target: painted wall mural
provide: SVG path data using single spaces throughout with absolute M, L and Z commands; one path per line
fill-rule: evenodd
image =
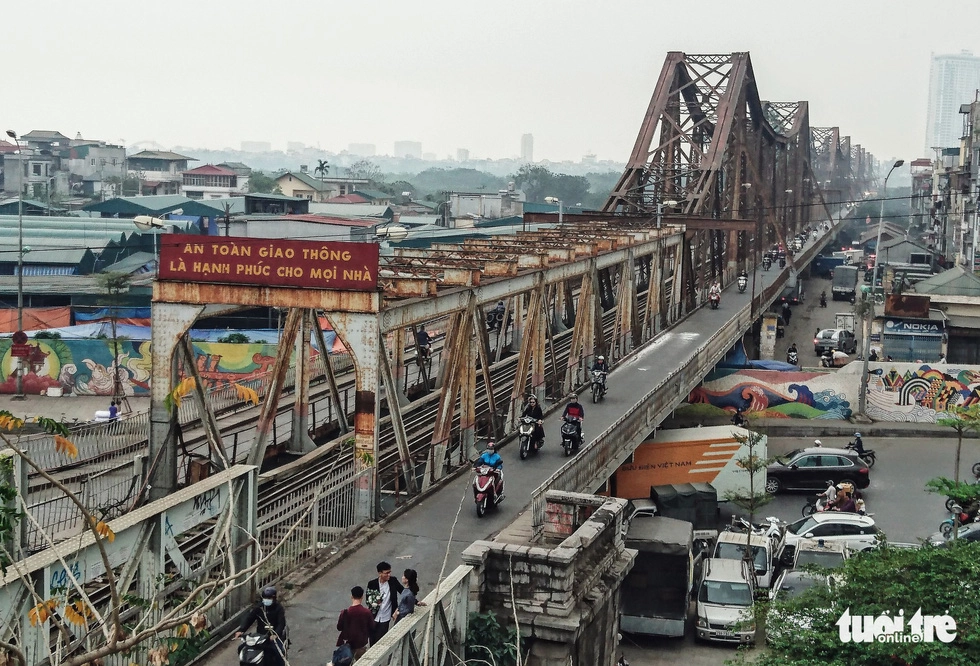
M 723 413 L 733 414 L 740 408 L 748 415 L 760 418 L 845 419 L 851 416 L 853 398 L 857 395 L 856 384 L 852 389 L 838 379 L 838 373 L 795 371 L 788 372 L 746 369 L 718 369 L 707 376 L 703 384 L 692 391 L 688 399 L 691 407 L 684 410 L 685 415 L 700 414 L 706 416 L 717 416 Z
M 31 356 L 25 363 L 27 370 L 23 377 L 23 388 L 26 393 L 35 395 L 46 392 L 48 388 L 60 387 L 65 395 L 111 396 L 113 389 L 113 341 L 104 339 L 65 340 L 55 339 L 30 340 Z M 257 343 L 239 344 L 193 342 L 198 371 L 207 385 L 217 385 L 242 381 L 254 378 L 270 371 L 275 361 L 277 345 Z M 151 367 L 150 342 L 145 340 L 119 340 L 117 367 L 119 381 L 126 396 L 148 395 Z M 10 355 L 11 338 L 0 339 L 0 371 L 4 380 L 0 383 L 0 393 L 16 393 L 16 379 L 13 373 L 17 360 Z
M 853 362 L 836 371 L 791 371 L 787 372 L 747 369 L 719 369 L 708 375 L 702 385 L 691 392 L 687 404 L 677 411 L 685 417 L 715 418 L 733 414 L 739 407 L 750 417 L 765 418 L 848 419 L 857 408 L 857 399 L 861 386 L 862 362 Z M 872 362 L 869 366 L 867 401 L 867 415 L 877 421 L 934 423 L 955 407 L 980 403 L 980 367 L 914 363 Z

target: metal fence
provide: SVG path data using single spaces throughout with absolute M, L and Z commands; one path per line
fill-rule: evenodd
M 371 647 L 358 662 L 361 666 L 420 666 L 424 663 L 436 665 L 464 663 L 469 609 L 472 567 L 464 565 L 458 567 L 440 582 L 439 587 L 424 599 L 426 606 L 417 606 L 415 612 L 399 622 L 376 644 Z

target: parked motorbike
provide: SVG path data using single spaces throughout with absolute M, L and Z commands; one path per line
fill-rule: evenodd
M 860 459 L 866 463 L 869 468 L 873 467 L 876 461 L 875 451 L 870 449 L 864 449 L 864 453 L 858 453 Z M 857 452 L 857 448 L 854 442 L 849 442 L 845 449 Z
M 592 402 L 596 403 L 604 397 L 606 390 L 605 378 L 606 373 L 598 370 L 592 370 L 592 377 L 591 389 L 592 393 Z
M 799 361 L 798 352 L 796 351 L 789 351 L 787 354 L 787 363 L 794 365 L 798 365 Z
M 978 479 L 980 479 L 980 462 L 978 462 L 973 465 L 972 470 L 973 475 Z
M 501 472 L 486 464 L 479 464 L 474 467 L 476 473 L 473 483 L 473 489 L 478 517 L 483 517 L 489 508 L 497 505 L 503 498 L 503 478 Z
M 712 309 L 717 309 L 720 304 L 720 294 L 714 293 L 709 295 L 709 304 Z
M 248 633 L 241 636 L 238 649 L 239 663 L 245 665 L 275 664 L 281 661 L 276 653 L 277 648 L 270 635 L 273 629 L 271 626 L 266 626 L 266 632 Z
M 744 293 L 746 290 L 748 282 L 748 278 L 744 275 L 738 277 L 737 282 L 737 286 L 739 293 Z
M 574 450 L 578 450 L 581 443 L 581 439 L 579 423 L 579 419 L 570 415 L 563 417 L 563 423 L 561 427 L 562 446 L 564 450 L 565 456 L 570 456 Z
M 518 425 L 519 443 L 519 453 L 521 460 L 526 459 L 529 453 L 538 451 L 541 447 L 541 440 L 534 440 L 534 431 L 539 422 L 538 420 L 530 416 L 524 416 Z
M 726 529 L 731 532 L 745 533 L 750 530 L 753 535 L 769 538 L 770 540 L 777 541 L 781 538 L 785 523 L 772 516 L 766 517 L 766 522 L 762 524 L 754 524 L 744 519 L 733 514 L 730 524 Z

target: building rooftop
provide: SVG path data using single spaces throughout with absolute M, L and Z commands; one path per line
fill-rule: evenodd
M 28 141 L 70 141 L 69 137 L 66 136 L 57 131 L 45 130 L 32 130 L 32 131 L 19 137 L 21 140 Z
M 129 156 L 129 159 L 148 159 L 170 161 L 188 160 L 189 161 L 198 161 L 197 158 L 190 157 L 168 151 L 159 151 L 145 150 Z
M 206 164 L 183 172 L 184 174 L 201 175 L 238 176 L 237 172 L 229 168 L 227 168 L 210 164 Z
M 99 212 L 103 214 L 126 216 L 147 215 L 159 215 L 177 210 L 193 200 L 181 195 L 153 195 L 149 196 L 119 197 L 101 202 L 97 202 L 84 207 L 83 210 Z
M 391 217 L 393 214 L 390 207 L 386 205 L 358 204 L 330 203 L 318 203 L 310 202 L 310 213 L 352 218 L 365 217 Z
M 957 266 L 915 283 L 911 289 L 916 293 L 930 295 L 963 296 L 980 297 L 980 278 L 960 266 Z

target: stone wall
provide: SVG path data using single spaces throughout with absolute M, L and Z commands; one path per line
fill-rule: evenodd
M 617 657 L 617 632 L 620 603 L 620 587 L 632 565 L 635 552 L 624 547 L 625 500 L 553 491 L 547 494 L 549 518 L 541 544 L 518 545 L 484 541 L 474 542 L 463 554 L 464 562 L 473 567 L 479 583 L 481 609 L 497 613 L 505 624 L 511 623 L 516 609 L 522 635 L 530 639 L 530 666 L 613 666 Z

